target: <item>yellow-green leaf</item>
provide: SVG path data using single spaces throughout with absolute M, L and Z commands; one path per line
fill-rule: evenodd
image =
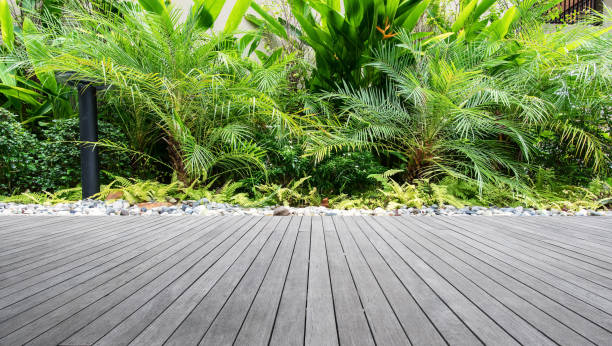
M 224 32 L 230 33 L 236 30 L 241 22 L 246 12 L 251 4 L 251 0 L 237 0 L 226 22 Z
M 13 50 L 14 46 L 14 34 L 13 19 L 11 15 L 9 5 L 7 0 L 0 0 L 0 27 L 2 34 L 2 39 L 4 44 L 9 50 Z
M 167 9 L 163 0 L 138 0 L 138 1 L 142 7 L 146 10 L 157 14 L 162 14 Z
M 475 8 L 478 2 L 478 0 L 473 0 L 466 6 L 460 11 L 455 22 L 452 26 L 451 28 L 453 32 L 457 32 L 464 27 L 465 22 L 466 22 L 471 15 Z

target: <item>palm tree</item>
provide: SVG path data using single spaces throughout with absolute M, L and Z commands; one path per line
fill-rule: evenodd
M 120 105 L 127 133 L 132 135 L 134 150 L 141 150 L 160 141 L 167 143 L 172 168 L 181 180 L 208 179 L 221 174 L 232 175 L 245 175 L 253 169 L 263 170 L 265 151 L 253 141 L 255 131 L 262 130 L 282 133 L 298 129 L 292 116 L 283 111 L 277 101 L 286 81 L 286 65 L 292 62 L 293 56 L 275 56 L 261 63 L 245 56 L 250 41 L 234 39 L 230 36 L 212 34 L 192 21 L 181 22 L 179 10 L 170 8 L 162 14 L 146 11 L 137 6 L 126 6 L 117 13 L 100 13 L 88 8 L 73 6 L 67 14 L 67 24 L 58 31 L 51 34 L 49 39 L 55 43 L 53 57 L 44 63 L 46 69 L 57 71 L 74 71 L 74 78 L 95 81 L 109 86 L 105 100 Z
M 547 118 L 547 102 L 529 94 L 525 88 L 507 76 L 488 73 L 488 64 L 504 54 L 487 41 L 469 43 L 452 41 L 418 41 L 404 34 L 401 46 L 383 47 L 375 53 L 375 61 L 370 64 L 386 76 L 386 83 L 382 88 L 360 89 L 345 88 L 327 96 L 341 103 L 341 114 L 334 131 L 312 136 L 307 148 L 309 154 L 321 159 L 336 150 L 376 150 L 400 158 L 405 180 L 429 177 L 441 174 L 477 181 L 481 189 L 485 183 L 502 183 L 516 186 L 525 172 L 524 164 L 529 161 L 534 151 L 533 137 L 528 130 L 530 126 L 544 122 Z

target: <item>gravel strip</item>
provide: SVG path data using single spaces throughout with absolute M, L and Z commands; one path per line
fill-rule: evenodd
M 105 215 L 140 215 L 144 216 L 157 215 L 173 216 L 190 215 L 260 215 L 269 216 L 276 215 L 287 216 L 291 215 L 306 216 L 360 216 L 364 215 L 373 216 L 390 216 L 410 215 L 419 216 L 438 215 L 493 216 L 497 215 L 506 216 L 612 216 L 612 211 L 600 211 L 582 209 L 578 211 L 548 210 L 536 210 L 532 208 L 514 207 L 482 207 L 478 206 L 459 208 L 451 206 L 440 206 L 434 205 L 420 208 L 404 207 L 399 209 L 389 210 L 378 208 L 372 210 L 364 209 L 357 209 L 341 210 L 322 207 L 306 207 L 302 208 L 286 207 L 246 208 L 230 204 L 211 202 L 204 198 L 198 201 L 185 201 L 177 204 L 163 203 L 140 203 L 135 206 L 124 200 L 108 201 L 87 200 L 70 203 L 51 205 L 4 203 L 0 203 L 0 215 L 57 215 L 61 216 L 80 215 L 100 216 Z

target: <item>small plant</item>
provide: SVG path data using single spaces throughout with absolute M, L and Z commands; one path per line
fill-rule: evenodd
M 312 188 L 305 194 L 301 193 L 300 188 L 307 180 L 312 177 L 308 176 L 291 183 L 287 186 L 284 187 L 276 184 L 264 185 L 257 186 L 257 191 L 264 196 L 267 200 L 271 201 L 275 204 L 287 206 L 320 205 L 321 197 L 319 196 L 316 188 Z

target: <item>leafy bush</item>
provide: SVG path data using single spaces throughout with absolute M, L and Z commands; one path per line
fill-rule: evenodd
M 365 191 L 376 187 L 374 180 L 368 178 L 369 175 L 383 173 L 386 169 L 372 152 L 345 152 L 335 153 L 317 164 L 310 158 L 304 156 L 303 145 L 296 140 L 279 140 L 271 136 L 262 136 L 256 140 L 268 152 L 268 159 L 266 173 L 258 173 L 249 178 L 241 180 L 244 187 L 250 190 L 256 186 L 270 182 L 284 186 L 289 185 L 299 177 L 311 177 L 304 183 L 308 186 L 316 187 L 321 194 L 326 195 L 341 193 L 353 194 Z
M 312 173 L 311 185 L 315 186 L 323 193 L 344 193 L 353 194 L 366 191 L 375 188 L 375 181 L 368 177 L 373 174 L 379 174 L 387 170 L 382 166 L 374 155 L 370 152 L 346 152 L 334 155 L 315 166 Z
M 55 120 L 42 130 L 44 139 L 40 140 L 33 134 L 28 131 L 9 114 L 5 113 L 3 117 L 7 120 L 0 119 L 0 172 L 0 194 L 16 194 L 26 191 L 56 191 L 78 185 L 80 181 L 79 123 L 78 119 Z M 126 153 L 106 150 L 100 150 L 100 169 L 120 175 L 131 175 L 130 158 Z M 102 121 L 98 124 L 100 139 L 108 140 L 117 143 L 125 143 L 125 137 L 115 126 Z M 102 178 L 103 184 L 106 179 Z
M 14 120 L 10 114 L 3 112 L 3 117 L 0 117 L 0 194 L 11 194 L 15 192 L 23 192 L 31 186 L 37 186 L 36 178 L 40 172 L 41 164 L 38 156 L 39 148 L 36 137 L 30 133 L 19 123 Z M 8 116 L 4 120 L 4 116 Z
M 79 119 L 55 120 L 42 130 L 45 140 L 40 144 L 39 157 L 43 165 L 39 169 L 40 177 L 39 186 L 41 190 L 54 191 L 61 188 L 70 187 L 80 184 L 80 164 L 79 131 Z M 100 169 L 118 175 L 127 176 L 131 174 L 129 155 L 123 152 L 108 150 L 99 147 L 99 161 Z M 114 126 L 104 121 L 98 121 L 99 140 L 109 141 L 115 143 L 126 143 L 125 135 Z M 101 176 L 102 183 L 108 183 L 106 176 Z

